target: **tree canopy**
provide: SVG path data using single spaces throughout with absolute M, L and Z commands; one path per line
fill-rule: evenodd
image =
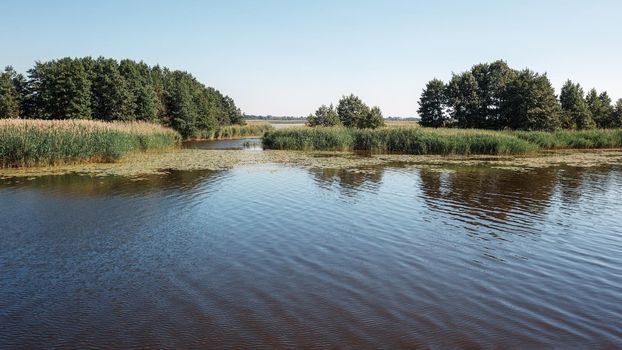
M 95 119 L 107 121 L 120 120 L 137 120 L 155 122 L 175 128 L 186 138 L 198 137 L 220 126 L 244 122 L 241 111 L 235 104 L 234 100 L 215 89 L 204 85 L 189 73 L 145 64 L 127 59 L 119 61 L 114 59 L 85 57 L 83 58 L 65 58 L 44 62 L 36 62 L 25 78 L 8 66 L 0 76 L 0 118 L 81 119 Z
M 617 117 L 616 110 L 606 92 L 598 93 L 593 89 L 586 97 L 581 86 L 569 80 L 564 85 L 558 100 L 546 74 L 538 74 L 527 69 L 519 71 L 511 68 L 503 61 L 496 61 L 491 63 L 477 64 L 467 71 L 454 74 L 447 84 L 435 78 L 428 83 L 421 94 L 418 112 L 423 126 L 439 127 L 446 126 L 463 128 L 549 130 L 560 128 L 588 129 L 595 127 L 622 127 L 622 121 Z
M 348 96 L 344 96 L 340 99 L 336 109 L 331 104 L 330 107 L 323 105 L 313 114 L 306 119 L 309 126 L 330 126 L 341 125 L 352 128 L 367 128 L 374 129 L 384 125 L 384 119 L 380 108 L 376 106 L 370 108 L 357 96 L 352 94 Z
M 331 104 L 330 106 L 322 105 L 314 114 L 307 116 L 307 124 L 310 126 L 333 126 L 340 125 L 341 121 L 334 106 Z
M 447 111 L 447 104 L 445 92 L 445 85 L 440 79 L 433 79 L 427 83 L 420 97 L 420 105 L 418 112 L 421 117 L 420 123 L 422 126 L 433 127 L 443 127 L 449 125 L 450 117 Z

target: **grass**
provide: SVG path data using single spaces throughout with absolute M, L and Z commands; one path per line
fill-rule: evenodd
M 233 138 L 239 138 L 257 136 L 262 136 L 265 132 L 273 130 L 275 128 L 269 123 L 251 123 L 246 125 L 234 125 L 222 126 L 214 130 L 208 131 L 201 134 L 197 139 L 205 139 L 209 140 Z
M 40 166 L 79 163 L 86 162 L 107 162 L 114 161 L 129 153 L 168 149 L 179 144 L 181 138 L 179 134 L 173 130 L 153 124 L 138 122 L 116 122 L 112 123 L 83 120 L 33 120 L 5 119 L 0 121 L 0 168 L 11 167 Z
M 267 132 L 264 136 L 264 146 L 269 149 L 320 151 L 365 151 L 375 153 L 399 153 L 423 155 L 429 154 L 440 155 L 504 155 L 532 153 L 539 150 L 554 149 L 616 148 L 622 147 L 622 129 L 603 130 L 543 132 L 509 131 L 495 131 L 471 129 L 437 129 L 412 126 L 401 126 L 399 127 L 387 127 L 374 130 L 366 129 L 351 129 L 339 127 L 327 128 L 300 128 L 284 129 Z

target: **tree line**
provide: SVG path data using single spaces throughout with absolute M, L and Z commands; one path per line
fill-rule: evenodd
M 594 88 L 586 94 L 580 85 L 569 80 L 564 85 L 558 98 L 546 74 L 536 73 L 528 69 L 516 70 L 509 67 L 506 62 L 500 60 L 492 63 L 477 64 L 468 71 L 453 75 L 448 84 L 436 78 L 428 82 L 420 97 L 418 110 L 421 126 L 496 129 L 539 130 L 607 128 L 622 127 L 622 98 L 612 105 L 612 101 L 606 92 L 598 93 Z
M 343 96 L 340 100 L 336 108 L 332 104 L 329 106 L 324 105 L 320 106 L 316 112 L 307 117 L 307 124 L 310 126 L 340 126 L 359 128 L 369 128 L 373 129 L 384 125 L 384 119 L 381 111 L 379 107 L 375 106 L 370 108 L 358 97 L 352 94 L 349 96 Z
M 229 96 L 225 96 L 215 89 L 204 85 L 189 73 L 151 65 L 127 59 L 119 61 L 114 59 L 85 57 L 83 58 L 65 58 L 44 62 L 38 62 L 28 71 L 26 76 L 18 73 L 9 65 L 0 75 L 0 118 L 59 119 L 94 119 L 108 121 L 143 121 L 154 122 L 174 128 L 186 138 L 198 137 L 224 125 L 243 123 L 242 113 Z

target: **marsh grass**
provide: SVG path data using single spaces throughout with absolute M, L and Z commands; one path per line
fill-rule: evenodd
M 138 122 L 105 122 L 82 120 L 33 120 L 5 119 L 0 121 L 0 167 L 40 166 L 89 162 L 107 162 L 114 161 L 127 154 L 134 152 L 154 151 L 172 148 L 180 143 L 180 135 L 173 130 L 153 124 Z
M 251 123 L 244 125 L 230 125 L 218 127 L 217 129 L 204 132 L 197 136 L 196 140 L 211 140 L 233 138 L 239 138 L 256 136 L 260 136 L 269 131 L 274 130 L 274 127 L 268 123 Z
M 439 155 L 505 155 L 531 153 L 540 150 L 551 149 L 617 148 L 622 147 L 622 130 L 557 131 L 552 133 L 542 132 L 529 132 L 495 131 L 471 129 L 436 129 L 410 126 L 412 127 L 391 127 L 376 129 L 351 129 L 338 127 L 330 128 L 300 128 L 284 129 L 268 132 L 264 136 L 264 147 L 270 149 L 320 151 L 365 151 L 375 153 L 398 153 L 422 155 L 430 154 Z

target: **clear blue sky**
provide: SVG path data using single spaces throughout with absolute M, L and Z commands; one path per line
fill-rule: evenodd
M 417 101 L 424 84 L 434 76 L 447 81 L 453 72 L 466 70 L 475 63 L 504 59 L 514 68 L 528 67 L 540 72 L 547 72 L 557 90 L 566 79 L 571 78 L 586 87 L 607 90 L 614 100 L 622 96 L 622 1 L 523 0 L 509 1 L 336 1 L 257 0 L 239 1 L 157 1 L 151 0 L 53 1 L 1 0 L 0 5 L 0 65 L 12 65 L 22 73 L 36 61 L 71 56 L 99 56 L 129 58 L 189 71 L 201 81 L 233 97 L 244 112 L 251 114 L 306 115 L 323 103 L 336 102 L 342 94 L 356 93 L 371 105 L 379 105 L 386 116 L 410 116 L 416 114 Z

